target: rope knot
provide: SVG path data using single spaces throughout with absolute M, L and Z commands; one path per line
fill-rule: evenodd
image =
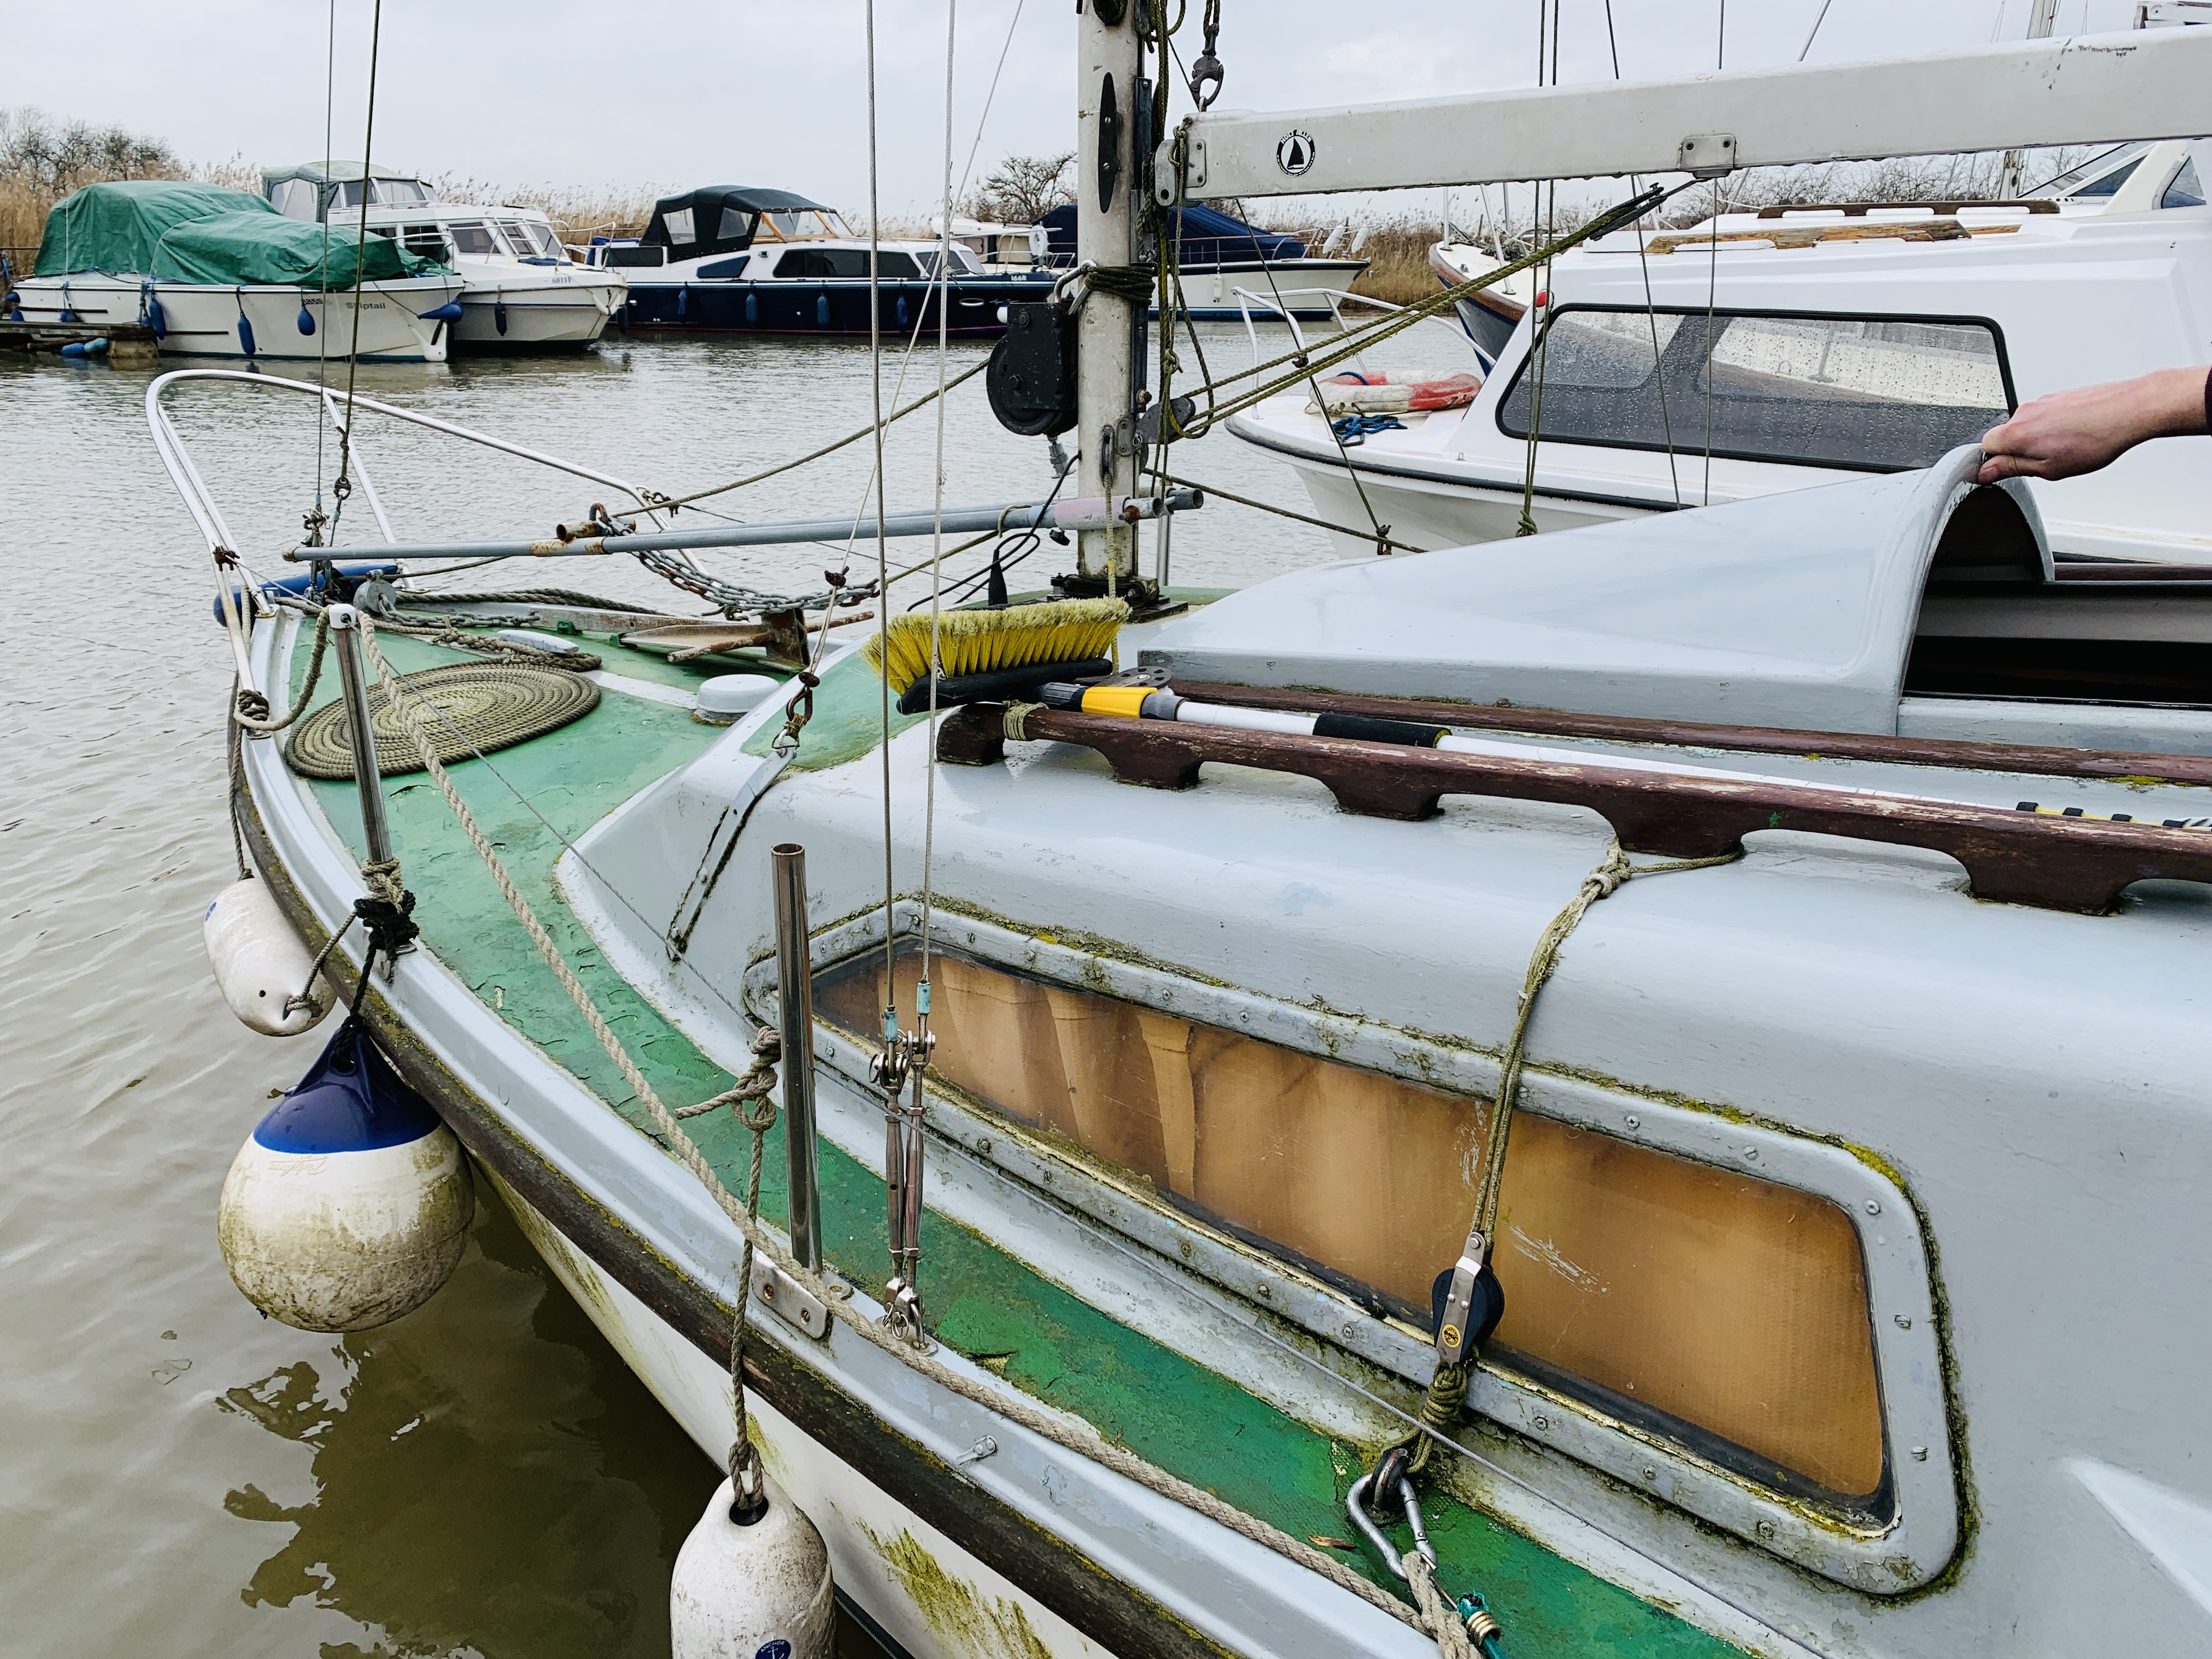
M 420 935 L 420 927 L 411 918 L 416 898 L 401 884 L 399 860 L 394 859 L 364 864 L 361 871 L 370 892 L 354 902 L 354 915 L 364 924 L 372 952 L 382 951 L 388 963 Z
M 1583 884 L 1593 902 L 1609 896 L 1637 872 L 1616 841 L 1611 847 L 1606 860 L 1589 873 Z
M 1024 728 L 1027 716 L 1040 710 L 1045 706 L 1036 702 L 1018 702 L 1006 705 L 1003 712 L 1002 728 L 1005 738 L 1009 740 L 1027 741 L 1027 734 Z

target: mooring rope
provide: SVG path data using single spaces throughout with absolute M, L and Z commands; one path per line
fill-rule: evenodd
M 240 686 L 234 691 L 232 717 L 234 726 L 265 736 L 284 730 L 298 720 L 307 707 L 319 678 L 329 646 L 329 629 L 326 612 L 319 614 L 313 651 L 305 684 L 288 711 L 282 718 L 270 718 L 270 704 L 265 695 Z

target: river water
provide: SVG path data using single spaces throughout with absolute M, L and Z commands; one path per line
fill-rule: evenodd
M 231 1158 L 272 1097 L 295 1082 L 328 1035 L 271 1041 L 239 1025 L 214 991 L 199 939 L 204 906 L 235 875 L 223 811 L 222 713 L 230 679 L 204 551 L 149 441 L 142 405 L 155 371 L 9 358 L 0 366 L 0 1644 L 12 1656 L 463 1656 L 528 1659 L 665 1655 L 669 1567 L 719 1477 L 546 1272 L 483 1182 L 471 1246 L 454 1278 L 426 1308 L 383 1329 L 334 1340 L 266 1322 L 233 1289 L 215 1246 L 215 1203 Z M 867 349 L 830 342 L 611 341 L 585 356 L 360 368 L 358 391 L 678 494 L 770 465 L 865 424 L 870 404 Z M 310 398 L 221 381 L 186 385 L 170 404 L 251 565 L 271 571 L 337 460 Z M 364 423 L 362 450 L 401 538 L 538 536 L 610 492 L 404 425 Z M 1171 551 L 1176 584 L 1236 586 L 1334 556 L 1320 532 L 1220 502 L 1178 522 Z M 951 505 L 1035 499 L 1050 482 L 1042 441 L 1012 438 L 990 419 L 979 378 L 946 399 L 945 500 Z M 866 442 L 716 504 L 748 520 L 851 514 L 864 497 L 871 463 Z M 559 585 L 690 611 L 700 608 L 627 560 L 570 558 L 444 578 L 453 590 Z M 1178 470 L 1224 489 L 1311 510 L 1286 465 L 1224 434 L 1177 451 Z M 840 548 L 701 555 L 716 574 L 767 590 L 815 588 Z M 892 508 L 928 507 L 937 428 L 928 410 L 894 428 L 885 467 Z M 1463 342 L 1428 323 L 1378 349 L 1377 366 L 1468 362 Z M 1250 361 L 1242 328 L 1204 331 L 1216 368 Z M 1071 559 L 1048 543 L 1013 579 L 1036 586 Z M 363 495 L 346 506 L 342 539 L 375 539 Z M 933 353 L 907 364 L 902 402 L 936 382 Z M 927 551 L 894 542 L 895 567 Z M 953 351 L 953 374 L 983 351 Z

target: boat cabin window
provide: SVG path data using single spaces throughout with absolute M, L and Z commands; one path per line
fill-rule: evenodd
M 609 244 L 599 248 L 599 262 L 604 268 L 631 268 L 658 267 L 666 263 L 667 247 L 656 244 Z
M 445 263 L 452 257 L 451 250 L 440 228 L 434 224 L 418 224 L 404 227 L 403 241 L 407 252 Z
M 2140 159 L 2148 148 L 2148 143 L 2135 141 L 2110 147 L 2076 167 L 2050 179 L 2026 193 L 2031 198 L 2063 198 L 2081 194 L 2083 184 L 2097 178 L 2100 170 L 2115 167 L 2130 158 Z M 2124 179 L 2124 172 L 2108 190 L 2100 188 L 2096 194 L 2109 195 Z
M 664 214 L 663 220 L 670 243 L 675 245 L 690 245 L 696 241 L 693 209 L 688 208 L 670 210 Z
M 804 210 L 766 212 L 759 216 L 755 233 L 761 240 L 792 241 L 830 238 L 848 238 L 854 234 L 838 214 L 830 210 Z
M 453 245 L 459 254 L 481 256 L 498 254 L 502 250 L 488 225 L 481 222 L 458 222 L 446 227 Z
M 2069 191 L 2067 199 L 2078 200 L 2106 198 L 2115 195 L 2141 164 L 2142 158 L 2139 156 L 2123 166 L 2106 173 Z
M 544 257 L 552 252 L 556 246 L 549 228 L 527 221 L 500 221 L 498 227 L 513 252 L 519 257 Z
M 759 216 L 735 207 L 725 205 L 720 211 L 717 234 L 717 240 L 742 242 L 751 240 Z
M 280 215 L 300 220 L 312 222 L 317 218 L 317 187 L 309 180 L 295 179 L 281 181 L 273 187 L 270 195 L 271 203 Z
M 1602 447 L 1705 453 L 1739 459 L 1878 472 L 1922 467 L 2008 418 L 2013 406 L 2011 377 L 1997 325 L 1985 319 L 1729 311 L 1567 306 L 1559 309 L 1521 364 L 1498 406 L 1498 426 L 1510 437 L 1527 438 L 1533 402 L 1543 439 Z
M 952 273 L 955 276 L 981 274 L 981 268 L 974 257 L 964 246 L 955 244 L 951 250 L 952 260 Z M 935 281 L 938 275 L 936 250 L 932 249 L 917 252 L 915 257 L 922 275 Z
M 782 253 L 775 272 L 778 277 L 810 279 L 845 278 L 866 279 L 868 274 L 868 252 L 863 248 L 801 248 Z M 882 281 L 915 280 L 921 275 L 914 256 L 894 250 L 882 252 L 881 277 Z
M 2192 158 L 2185 161 L 2163 193 L 2160 204 L 2161 208 L 2200 207 L 2205 204 L 2203 189 Z
M 378 179 L 374 181 L 374 200 L 380 205 L 415 205 L 426 204 L 434 198 L 428 187 L 421 181 L 414 179 Z
M 1863 1512 L 1883 1501 L 1885 1446 L 1863 1261 L 1853 1218 L 1831 1200 L 1531 1114 L 1516 1122 L 1503 1196 L 1499 1262 L 1508 1310 L 1490 1354 L 1496 1362 L 1771 1486 Z M 939 949 L 933 965 L 935 1079 L 1096 1163 L 1108 1160 L 1173 1207 L 1334 1283 L 1370 1307 L 1429 1329 L 1431 1279 L 1458 1256 L 1474 1200 L 1471 1182 L 1492 1115 L 1487 1102 L 1339 1063 L 1189 1018 L 1046 981 Z M 880 951 L 817 976 L 817 1011 L 865 1043 L 879 1027 L 884 963 Z M 895 957 L 900 1006 L 910 1007 L 921 961 L 909 943 Z
M 696 274 L 701 279 L 714 280 L 735 279 L 743 274 L 750 260 L 750 256 L 746 255 L 708 264 L 701 267 Z

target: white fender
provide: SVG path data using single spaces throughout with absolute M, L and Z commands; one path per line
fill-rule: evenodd
M 216 982 L 232 1012 L 249 1028 L 265 1035 L 285 1036 L 303 1034 L 321 1022 L 336 1000 L 319 977 L 309 991 L 312 1005 L 286 1013 L 286 1003 L 307 987 L 314 959 L 281 911 L 264 881 L 246 878 L 226 888 L 210 905 L 204 917 L 204 939 Z
M 738 1526 L 729 1518 L 734 1491 L 726 1478 L 680 1551 L 671 1581 L 672 1652 L 675 1659 L 831 1659 L 835 1634 L 833 1583 L 827 1548 L 814 1524 L 773 1480 L 766 1480 L 769 1510 L 751 1526 Z

